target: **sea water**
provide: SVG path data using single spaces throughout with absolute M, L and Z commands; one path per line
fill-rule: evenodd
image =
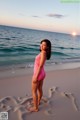
M 40 51 L 40 44 L 41 40 L 45 39 L 49 39 L 51 41 L 52 45 L 52 50 L 51 59 L 46 62 L 46 65 L 58 64 L 62 63 L 76 62 L 80 62 L 80 35 L 74 36 L 73 36 L 69 34 L 62 33 L 52 32 L 37 30 L 30 29 L 24 28 L 12 27 L 8 26 L 4 26 L 0 25 L 0 68 L 3 69 L 1 68 L 20 67 L 24 67 L 28 68 L 29 67 L 33 67 L 34 61 L 36 56 Z

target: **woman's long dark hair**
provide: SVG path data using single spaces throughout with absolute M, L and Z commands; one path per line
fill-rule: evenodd
M 51 43 L 48 39 L 44 39 L 40 42 L 43 43 L 41 42 L 46 42 L 47 46 L 46 52 L 47 54 L 46 58 L 47 56 L 47 60 L 49 60 L 51 56 Z

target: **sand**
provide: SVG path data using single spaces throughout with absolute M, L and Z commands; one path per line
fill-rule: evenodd
M 29 113 L 28 108 L 32 106 L 32 100 L 31 87 L 32 69 L 33 68 L 27 69 L 29 70 L 24 69 L 12 70 L 0 71 L 0 112 L 8 112 L 8 119 L 11 120 L 36 120 L 34 119 L 43 120 L 80 120 L 80 68 L 65 68 L 65 70 L 63 66 L 63 69 L 57 69 L 53 70 L 51 69 L 47 69 L 47 75 L 44 81 L 43 90 L 43 97 L 41 101 L 41 103 L 39 107 L 39 111 L 37 112 L 30 112 Z M 59 68 L 61 66 L 60 64 Z

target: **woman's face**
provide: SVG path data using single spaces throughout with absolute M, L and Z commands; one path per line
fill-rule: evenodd
M 47 47 L 47 46 L 46 42 L 42 42 L 40 45 L 40 50 L 43 51 L 41 50 L 46 51 Z

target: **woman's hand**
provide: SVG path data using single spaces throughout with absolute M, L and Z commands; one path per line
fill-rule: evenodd
M 37 83 L 37 77 L 33 77 L 32 81 L 33 83 Z

